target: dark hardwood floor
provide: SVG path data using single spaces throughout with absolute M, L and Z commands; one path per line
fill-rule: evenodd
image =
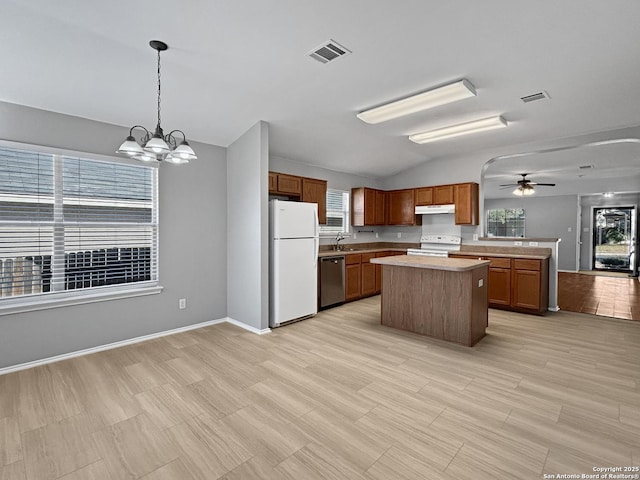
M 559 272 L 558 285 L 558 302 L 561 310 L 599 315 L 624 319 L 640 321 L 640 283 L 637 278 L 601 276 L 566 272 Z

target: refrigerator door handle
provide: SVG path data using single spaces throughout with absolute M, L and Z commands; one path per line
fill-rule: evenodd
M 314 212 L 314 252 L 313 265 L 317 267 L 317 262 L 319 251 L 319 221 L 317 209 L 315 209 Z

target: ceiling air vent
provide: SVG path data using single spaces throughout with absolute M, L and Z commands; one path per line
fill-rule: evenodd
M 594 168 L 594 165 L 590 164 L 592 165 L 582 165 L 578 167 L 580 171 L 581 170 L 589 170 Z
M 342 46 L 336 42 L 332 40 L 328 40 L 328 41 L 313 49 L 308 55 L 318 61 L 322 63 L 328 63 L 336 59 L 351 53 L 351 51 Z
M 543 91 L 541 92 L 536 93 L 522 97 L 521 96 L 521 100 L 525 103 L 528 103 L 539 100 L 546 99 L 550 98 L 547 92 Z

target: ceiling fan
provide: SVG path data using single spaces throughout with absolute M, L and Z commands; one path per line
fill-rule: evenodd
M 529 173 L 520 174 L 522 177 L 522 179 L 517 181 L 517 183 L 500 185 L 500 187 L 508 187 L 515 186 L 516 188 L 512 193 L 515 195 L 525 196 L 534 194 L 535 188 L 537 186 L 556 186 L 556 183 L 541 183 L 533 182 L 526 178 Z

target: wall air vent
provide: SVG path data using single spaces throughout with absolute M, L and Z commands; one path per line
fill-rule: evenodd
M 521 96 L 521 100 L 525 103 L 528 103 L 539 100 L 546 99 L 550 98 L 547 92 L 543 91 L 541 92 L 536 93 L 522 97 Z
M 342 46 L 333 40 L 328 40 L 308 53 L 309 56 L 322 63 L 328 63 L 336 59 L 351 53 L 351 51 Z

